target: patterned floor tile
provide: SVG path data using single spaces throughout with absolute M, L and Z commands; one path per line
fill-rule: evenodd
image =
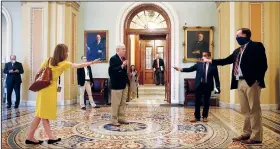
M 126 107 L 126 118 L 131 124 L 116 127 L 111 124 L 111 107 L 103 107 L 98 109 L 87 108 L 86 112 L 76 106 L 59 106 L 57 111 L 57 121 L 51 121 L 51 125 L 54 135 L 62 138 L 62 141 L 55 144 L 49 145 L 45 142 L 41 145 L 33 146 L 29 146 L 24 144 L 27 130 L 34 115 L 34 107 L 22 107 L 19 112 L 12 110 L 9 117 L 2 118 L 2 147 L 5 148 L 276 148 L 280 146 L 280 134 L 277 132 L 279 128 L 279 113 L 271 111 L 267 111 L 263 112 L 264 134 L 264 144 L 260 146 L 247 147 L 237 142 L 231 142 L 232 137 L 240 134 L 242 129 L 243 119 L 242 115 L 236 111 L 229 109 L 215 108 L 211 108 L 208 119 L 210 121 L 206 123 L 201 122 L 193 123 L 189 123 L 193 116 L 194 108 L 174 107 L 157 107 L 153 106 L 139 107 Z M 35 139 L 48 140 L 42 125 L 41 124 L 35 134 Z M 2 114 L 8 112 L 3 107 Z

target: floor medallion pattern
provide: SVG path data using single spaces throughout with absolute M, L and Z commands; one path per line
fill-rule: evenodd
M 52 145 L 48 145 L 45 141 L 42 145 L 34 146 L 29 146 L 24 144 L 26 132 L 34 115 L 34 107 L 29 109 L 25 106 L 23 115 L 11 114 L 3 120 L 2 125 L 4 126 L 2 130 L 2 148 L 92 148 L 250 148 L 237 142 L 231 142 L 232 137 L 239 135 L 241 130 L 243 121 L 242 117 L 238 112 L 229 109 L 211 108 L 209 115 L 209 122 L 205 123 L 201 122 L 195 123 L 188 122 L 193 118 L 193 109 L 181 107 L 154 107 L 126 108 L 126 119 L 131 123 L 126 125 L 122 125 L 118 127 L 113 126 L 110 120 L 111 116 L 111 107 L 103 107 L 99 109 L 93 109 L 89 108 L 85 111 L 80 110 L 78 106 L 68 106 L 66 107 L 58 107 L 58 116 L 56 121 L 52 121 L 51 125 L 54 135 L 62 138 L 62 141 Z M 279 145 L 280 134 L 272 130 L 279 127 L 278 119 L 279 113 L 268 111 L 262 114 L 268 122 L 263 122 L 268 125 L 272 122 L 273 127 L 270 128 L 264 127 L 264 145 L 260 147 L 250 147 L 253 148 L 274 148 Z M 41 124 L 35 134 L 36 139 L 46 140 L 48 139 Z

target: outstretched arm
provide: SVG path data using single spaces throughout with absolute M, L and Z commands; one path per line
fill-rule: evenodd
M 194 65 L 189 68 L 183 68 L 173 67 L 175 70 L 183 72 L 192 72 L 197 70 L 197 64 Z
M 100 59 L 96 59 L 96 60 L 90 62 L 86 62 L 81 64 L 72 63 L 72 68 L 81 68 L 86 67 L 92 64 L 100 63 L 101 62 Z

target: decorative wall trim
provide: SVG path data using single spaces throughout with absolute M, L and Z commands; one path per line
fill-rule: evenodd
M 218 7 L 224 2 L 217 2 L 219 1 L 215 2 L 216 4 L 216 8 L 220 8 Z
M 7 25 L 6 32 L 6 36 L 7 34 L 6 39 L 7 37 L 6 42 L 6 47 L 7 49 L 5 59 L 6 59 L 5 62 L 6 62 L 10 59 L 10 55 L 14 54 L 13 53 L 12 46 L 12 25 L 13 27 L 12 23 L 12 19 L 10 14 L 7 9 L 3 6 L 2 7 L 2 11 L 1 11 L 5 17 Z
M 72 32 L 71 40 L 72 38 L 71 52 L 71 62 L 75 62 L 76 60 L 76 56 L 77 42 L 76 44 L 77 39 L 76 38 L 77 34 L 77 30 L 76 27 L 77 29 L 76 25 L 77 27 L 76 21 L 77 23 L 77 15 L 74 13 L 72 13 L 72 20 L 71 18 L 72 23 L 71 24 L 73 25 L 71 26 L 72 28 L 71 30 Z M 75 74 L 75 69 L 71 69 L 71 81 L 70 79 L 71 85 L 75 85 L 76 79 L 75 79 L 76 77 L 75 76 L 76 72 Z
M 33 49 L 34 51 L 33 46 L 33 27 L 32 27 L 34 23 L 34 10 L 41 10 L 42 12 L 42 33 L 43 31 L 43 23 L 44 25 L 43 19 L 44 11 L 43 13 L 43 8 L 41 7 L 32 7 L 30 13 L 30 68 L 31 72 L 30 77 L 30 83 L 31 85 L 35 77 L 33 72 L 37 72 L 39 70 L 34 70 L 33 63 L 34 65 L 34 60 L 33 57 L 34 59 Z M 42 34 L 42 41 L 43 39 L 43 32 Z M 41 58 L 42 60 L 42 56 L 41 54 Z M 43 49 L 44 48 L 40 49 L 43 50 Z
M 249 13 L 248 11 L 249 15 L 249 26 L 251 30 L 251 15 L 252 17 L 251 10 L 251 4 L 260 4 L 261 6 L 261 42 L 264 43 L 264 3 L 262 2 L 249 2 L 248 8 L 249 7 L 248 9 Z
M 171 50 L 170 48 L 171 54 L 171 66 L 178 66 L 180 62 L 179 47 L 180 47 L 179 38 L 179 30 L 180 32 L 179 25 L 179 18 L 176 12 L 172 6 L 169 3 L 165 2 L 127 2 L 124 6 L 120 11 L 117 17 L 116 22 L 116 43 L 124 43 L 123 39 L 124 35 L 124 26 L 125 20 L 129 12 L 136 7 L 143 4 L 153 4 L 158 6 L 162 8 L 168 15 L 170 19 L 171 23 Z M 171 103 L 173 104 L 177 104 L 180 102 L 179 99 L 180 95 L 179 93 L 180 81 L 179 83 L 180 76 L 178 71 L 177 73 L 174 69 L 170 68 L 171 70 Z
M 79 10 L 80 6 L 80 2 L 62 2 L 64 1 L 61 2 L 57 1 L 59 2 L 55 2 L 59 5 L 67 5 L 65 6 L 70 7 L 76 10 L 77 12 Z

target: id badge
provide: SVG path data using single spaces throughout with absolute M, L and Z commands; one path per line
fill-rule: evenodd
M 58 87 L 57 90 L 57 92 L 61 92 L 61 87 Z

